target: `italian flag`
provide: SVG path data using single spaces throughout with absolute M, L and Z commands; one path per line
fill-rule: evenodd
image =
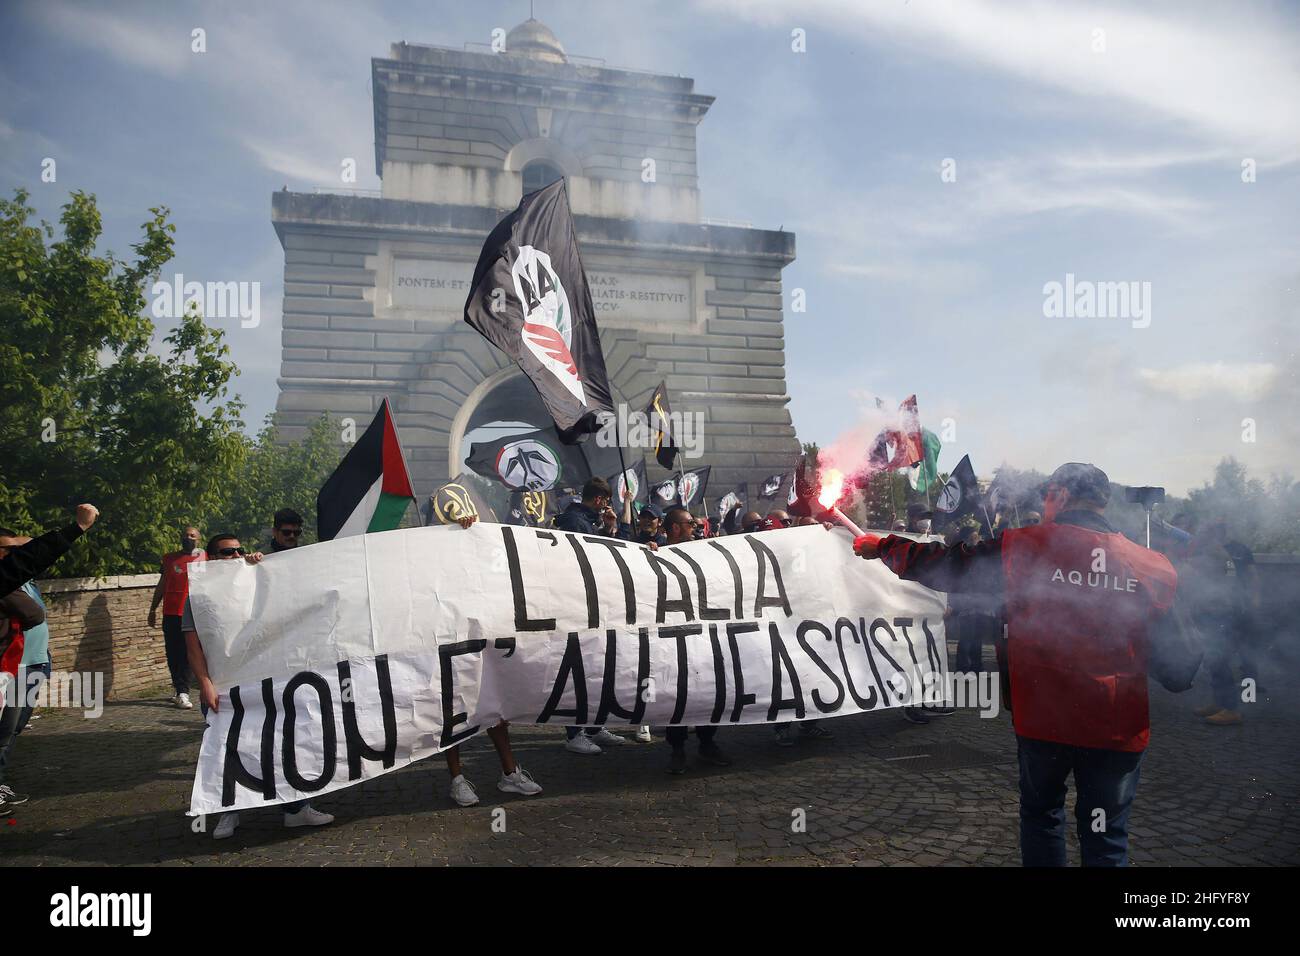
M 385 398 L 373 421 L 324 484 L 317 497 L 317 520 L 319 540 L 397 529 L 414 496 L 387 398 Z

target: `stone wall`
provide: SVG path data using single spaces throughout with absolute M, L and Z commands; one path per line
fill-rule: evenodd
M 322 412 L 335 420 L 350 417 L 363 428 L 385 395 L 391 399 L 418 496 L 427 494 L 449 477 L 448 452 L 456 444 L 462 409 L 472 409 L 483 395 L 475 390 L 506 366 L 506 359 L 462 321 L 463 291 L 420 309 L 398 301 L 393 283 L 396 259 L 433 262 L 450 278 L 468 285 L 483 237 L 497 221 L 497 210 L 358 197 L 278 192 L 273 198 L 273 219 L 286 253 L 282 365 L 278 406 L 282 439 L 297 439 Z M 634 304 L 615 314 L 601 313 L 601 341 L 616 399 L 640 410 L 659 381 L 666 381 L 674 411 L 704 416 L 704 455 L 685 466 L 714 465 L 711 499 L 741 480 L 754 484 L 793 465 L 799 450 L 786 402 L 782 268 L 794 258 L 794 236 L 784 232 L 683 223 L 635 223 L 579 216 L 575 218 L 588 270 L 634 280 L 636 276 L 671 277 L 690 297 L 678 315 L 647 314 Z M 650 478 L 664 477 L 651 465 Z
M 106 700 L 134 698 L 163 687 L 169 696 L 171 691 L 161 627 L 151 630 L 147 624 L 148 608 L 159 577 L 155 574 L 110 577 L 102 581 L 87 579 L 46 580 L 37 582 L 47 606 L 52 667 L 55 672 L 102 673 Z

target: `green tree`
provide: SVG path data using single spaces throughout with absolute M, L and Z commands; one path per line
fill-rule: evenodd
M 300 442 L 278 442 L 275 416 L 271 415 L 249 450 L 238 478 L 230 484 L 225 502 L 207 517 L 204 530 L 208 534 L 227 532 L 237 534 L 245 545 L 269 548 L 272 519 L 276 510 L 287 507 L 298 511 L 304 518 L 303 544 L 316 541 L 316 497 L 320 488 L 338 464 L 344 452 L 339 427 L 324 414 L 312 424 Z
M 34 226 L 26 192 L 19 190 L 13 200 L 0 200 L 0 461 L 4 461 L 5 479 L 0 485 L 0 515 L 5 523 L 32 532 L 67 522 L 71 507 L 81 500 L 95 503 L 103 514 L 92 535 L 53 569 L 64 576 L 143 572 L 156 568 L 159 553 L 174 546 L 178 527 L 218 507 L 246 449 L 238 398 L 228 393 L 228 381 L 236 374 L 221 332 L 207 327 L 196 312 L 188 313 L 163 340 L 163 356 L 148 351 L 156 329 L 145 311 L 145 290 L 173 254 L 173 227 L 164 208 L 154 208 L 128 261 L 96 252 L 103 227 L 94 196 L 76 191 L 61 211 L 61 239 L 49 223 Z

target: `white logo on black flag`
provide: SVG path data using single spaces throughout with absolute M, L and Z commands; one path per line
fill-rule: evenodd
M 582 264 L 568 203 L 565 181 L 561 180 L 523 197 L 518 207 L 492 230 L 483 246 L 464 311 L 466 321 L 516 362 L 536 387 L 565 442 L 575 441 L 583 433 L 598 430 L 598 412 L 612 410 L 607 374 L 599 340 L 590 291 Z
M 764 480 L 759 496 L 761 499 L 771 499 L 776 498 L 781 488 L 784 484 L 787 478 L 793 476 L 786 473 L 779 473 L 771 475 Z
M 977 504 L 978 488 L 977 480 L 968 456 L 963 457 L 951 474 L 948 481 L 938 495 L 935 502 L 935 511 L 954 519 L 974 510 Z

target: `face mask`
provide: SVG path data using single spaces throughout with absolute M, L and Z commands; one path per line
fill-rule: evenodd
M 196 549 L 198 543 L 196 538 L 183 537 L 181 540 L 182 550 L 187 551 L 192 551 Z

